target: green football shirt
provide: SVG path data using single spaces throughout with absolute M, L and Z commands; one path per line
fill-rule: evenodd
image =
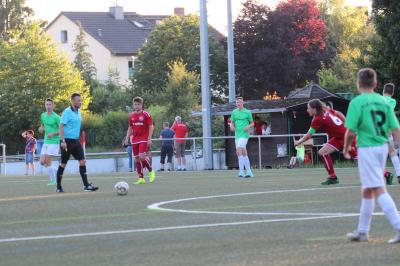
M 244 107 L 241 111 L 237 108 L 235 109 L 234 109 L 231 115 L 231 120 L 234 124 L 235 130 L 235 139 L 244 138 L 249 138 L 250 134 L 248 132 L 244 131 L 244 128 L 248 126 L 252 121 L 253 123 L 253 118 L 251 112 L 245 108 Z
M 389 104 L 394 110 L 397 104 L 396 100 L 389 96 L 383 95 L 385 96 L 383 96 L 388 104 Z
M 346 118 L 345 127 L 357 134 L 357 146 L 362 147 L 379 146 L 388 142 L 388 133 L 394 129 L 399 128 L 399 122 L 395 116 L 393 108 L 387 103 L 384 97 L 376 93 L 363 93 L 351 101 L 348 110 Z
M 59 132 L 60 120 L 60 116 L 53 112 L 50 116 L 47 112 L 43 112 L 45 113 L 42 113 L 40 119 L 41 123 L 44 127 L 45 132 L 44 135 L 44 144 L 60 144 L 60 138 L 58 135 L 51 138 L 48 138 L 48 134 L 53 133 Z

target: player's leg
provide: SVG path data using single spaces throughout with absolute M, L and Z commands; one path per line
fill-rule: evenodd
M 244 177 L 244 158 L 243 153 L 244 153 L 240 139 L 235 139 L 236 150 L 237 158 L 238 156 L 239 172 L 238 177 Z
M 394 147 L 393 142 L 390 142 L 389 145 L 389 154 L 391 161 L 396 173 L 396 175 L 398 179 L 398 180 L 400 184 L 400 161 L 396 151 Z
M 360 213 L 357 230 L 353 232 L 347 234 L 347 238 L 352 241 L 368 241 L 368 235 L 375 205 L 375 199 L 373 191 L 371 188 L 365 188 L 362 190 L 361 197 L 362 197 L 361 202 Z
M 79 161 L 79 173 L 80 173 L 83 185 L 83 190 L 86 192 L 93 192 L 99 189 L 96 187 L 90 183 L 89 183 L 87 175 L 87 171 L 86 164 L 85 156 L 83 148 L 79 141 L 75 140 L 71 145 L 71 153 L 75 159 Z
M 133 155 L 135 159 L 136 170 L 138 175 L 138 180 L 133 184 L 144 184 L 146 183 L 144 179 L 143 171 L 143 167 L 142 162 L 139 157 L 139 144 L 132 144 L 132 149 Z
M 387 218 L 393 227 L 396 231 L 396 234 L 394 238 L 388 241 L 390 243 L 400 243 L 400 216 L 397 208 L 392 198 L 389 193 L 388 193 L 384 187 L 379 187 L 381 188 L 374 188 L 374 192 L 376 196 L 379 205 Z
M 149 148 L 147 142 L 144 142 L 139 144 L 139 158 L 142 162 L 143 167 L 148 169 L 149 173 L 149 181 L 150 183 L 154 182 L 155 178 L 155 172 L 152 167 L 152 166 L 148 153 Z
M 250 161 L 248 155 L 246 146 L 248 141 L 248 139 L 243 138 L 242 141 L 244 143 L 240 144 L 243 146 L 243 151 L 242 155 L 244 158 L 244 168 L 246 169 L 246 173 L 245 177 L 247 178 L 251 177 L 255 177 L 254 176 L 251 169 Z
M 340 150 L 336 147 L 339 146 L 339 145 L 335 139 L 331 139 L 327 142 L 329 143 L 324 144 L 322 148 L 318 151 L 318 153 L 325 168 L 328 173 L 328 179 L 320 184 L 324 185 L 330 185 L 339 183 L 339 182 L 334 169 L 333 162 L 331 155 L 334 152 Z
M 57 187 L 56 192 L 60 192 L 58 193 L 64 192 L 64 191 L 61 184 L 64 171 L 69 159 L 71 154 L 70 152 L 70 148 L 67 141 L 67 148 L 65 149 L 61 149 L 61 162 L 57 170 Z

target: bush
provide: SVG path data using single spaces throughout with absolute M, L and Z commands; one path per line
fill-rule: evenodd
M 109 112 L 102 116 L 97 114 L 85 114 L 83 118 L 83 130 L 85 130 L 86 136 L 86 142 L 88 147 L 104 147 L 110 149 L 121 147 L 122 141 L 125 136 L 128 125 L 129 114 L 125 112 L 119 111 L 117 112 L 113 111 Z

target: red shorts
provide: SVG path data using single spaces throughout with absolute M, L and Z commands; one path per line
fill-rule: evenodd
M 340 152 L 343 150 L 344 144 L 344 138 L 336 138 L 334 137 L 330 139 L 329 140 L 327 143 L 329 145 L 336 149 L 336 150 Z M 352 157 L 352 158 L 357 159 L 357 155 L 356 140 L 354 140 L 351 146 L 350 152 L 349 152 Z
M 148 151 L 148 143 L 146 142 L 142 142 L 138 143 L 132 144 L 132 148 L 133 156 L 137 156 L 141 154 L 146 154 Z

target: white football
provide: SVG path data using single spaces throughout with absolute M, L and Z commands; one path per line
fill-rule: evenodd
M 114 187 L 117 193 L 117 195 L 123 196 L 127 195 L 129 188 L 129 184 L 127 182 L 121 181 L 117 183 L 116 183 Z

